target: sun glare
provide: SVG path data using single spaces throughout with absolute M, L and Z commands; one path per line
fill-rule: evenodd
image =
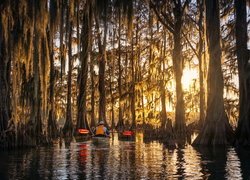
M 199 77 L 198 72 L 197 70 L 193 69 L 186 69 L 188 68 L 184 69 L 182 78 L 182 82 L 183 90 L 189 90 L 192 86 L 194 82 L 194 80 L 198 80 Z

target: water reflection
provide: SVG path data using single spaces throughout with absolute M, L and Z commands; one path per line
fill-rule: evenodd
M 130 141 L 119 141 L 116 134 L 108 140 L 109 146 L 99 146 L 94 144 L 90 141 L 78 143 L 75 142 L 63 144 L 60 146 L 56 143 L 54 147 L 41 148 L 23 151 L 0 152 L 0 179 L 184 179 L 249 179 L 250 175 L 250 167 L 249 163 L 250 157 L 249 152 L 232 148 L 224 149 L 220 148 L 214 149 L 203 148 L 196 149 L 189 145 L 185 144 L 175 149 L 169 149 L 157 142 L 144 143 L 142 134 L 137 134 L 136 142 Z
M 243 179 L 247 179 L 249 180 L 250 178 L 250 154 L 249 150 L 247 151 L 244 149 L 237 149 L 236 152 L 235 156 L 239 158 L 239 162 L 241 173 Z M 236 161 L 238 160 L 234 161 L 234 162 L 238 162 Z

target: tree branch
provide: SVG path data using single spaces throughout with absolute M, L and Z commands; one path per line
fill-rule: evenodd
M 183 12 L 184 12 L 186 7 L 189 5 L 190 1 L 191 0 L 186 0 L 183 6 L 181 13 L 183 14 Z
M 163 19 L 160 15 L 157 9 L 155 4 L 150 0 L 150 6 L 154 11 L 159 21 L 172 33 L 174 33 L 174 29 L 168 21 L 167 22 L 163 20 Z
M 174 27 L 174 24 L 169 17 L 168 14 L 167 14 L 162 11 L 161 12 L 161 13 L 164 18 L 168 24 L 172 27 Z
M 189 45 L 193 51 L 196 56 L 199 57 L 197 52 L 196 51 L 196 50 L 191 43 L 186 35 L 186 33 L 185 35 L 182 31 L 182 34 Z

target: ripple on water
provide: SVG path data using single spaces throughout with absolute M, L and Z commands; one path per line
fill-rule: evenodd
M 144 143 L 140 140 L 135 142 L 118 141 L 118 137 L 114 137 L 114 139 L 104 146 L 98 146 L 89 141 L 78 143 L 74 142 L 66 146 L 56 146 L 52 148 L 40 148 L 26 151 L 10 152 L 0 152 L 0 179 L 179 179 L 230 179 L 246 179 L 250 177 L 249 153 L 236 152 L 234 148 L 224 149 L 196 149 L 189 145 L 173 149 L 166 148 L 158 142 Z

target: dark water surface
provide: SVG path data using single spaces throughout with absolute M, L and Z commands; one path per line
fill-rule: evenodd
M 80 142 L 73 142 L 69 145 L 63 145 L 56 144 L 52 147 L 41 147 L 36 149 L 28 150 L 5 152 L 0 152 L 0 179 L 67 179 L 193 179 L 250 179 L 250 152 L 235 150 L 234 148 L 220 149 L 194 149 L 191 145 L 187 145 L 173 149 L 168 149 L 158 142 L 144 143 L 142 134 L 137 134 L 136 142 L 118 141 L 117 134 L 107 143 L 96 145 L 92 141 Z

